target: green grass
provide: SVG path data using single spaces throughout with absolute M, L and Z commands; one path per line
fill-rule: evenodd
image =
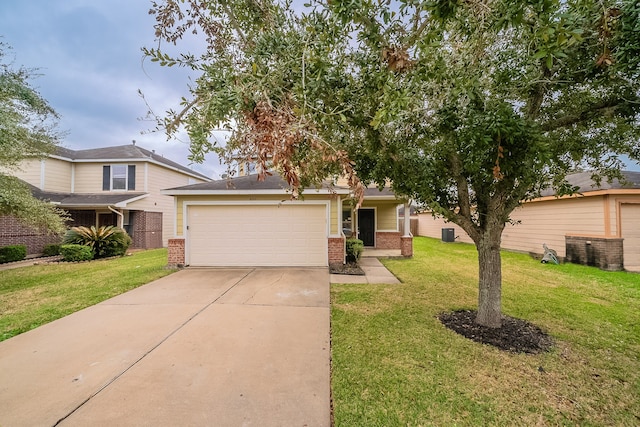
M 7 270 L 0 272 L 0 341 L 30 330 L 84 308 L 98 303 L 112 297 L 174 272 L 164 268 L 167 263 L 167 253 L 166 248 L 132 253 L 133 255 L 112 259 L 98 260 L 85 263 L 63 263 L 48 265 L 38 265 Z
M 477 256 L 473 245 L 443 242 L 427 238 L 415 238 L 414 259 L 382 261 L 401 281 L 402 285 L 332 285 L 332 388 L 336 426 L 573 425 L 640 425 L 640 275 L 623 272 L 604 272 L 594 268 L 569 264 L 557 265 L 542 264 L 526 255 L 503 252 L 503 313 L 536 323 L 555 338 L 557 344 L 551 352 L 539 355 L 510 354 L 469 340 L 445 328 L 436 317 L 442 311 L 477 307 Z

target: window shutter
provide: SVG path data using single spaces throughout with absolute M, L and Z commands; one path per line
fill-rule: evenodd
M 135 190 L 135 172 L 136 166 L 134 165 L 128 165 L 128 181 L 127 190 Z
M 110 166 L 106 165 L 104 166 L 103 167 L 103 180 L 102 187 L 103 191 L 109 191 L 110 189 Z

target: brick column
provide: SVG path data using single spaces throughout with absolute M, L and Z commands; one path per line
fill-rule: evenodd
M 328 260 L 329 264 L 333 264 L 338 263 L 343 264 L 345 261 L 345 241 L 344 237 L 329 237 L 328 240 Z
M 402 236 L 401 239 L 401 255 L 405 257 L 412 257 L 413 255 L 413 237 L 411 236 Z
M 185 263 L 185 239 L 181 238 L 168 239 L 168 267 L 173 268 L 180 268 L 184 267 Z

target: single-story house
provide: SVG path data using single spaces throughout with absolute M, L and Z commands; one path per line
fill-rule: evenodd
M 550 190 L 538 198 L 524 203 L 511 214 L 512 224 L 507 224 L 502 234 L 502 248 L 533 254 L 543 254 L 543 244 L 557 251 L 558 256 L 570 262 L 596 266 L 608 270 L 621 270 L 640 271 L 640 172 L 623 172 L 626 182 L 615 180 L 611 183 L 603 181 L 599 187 L 591 180 L 589 171 L 567 176 L 568 183 L 579 188 L 575 195 L 558 197 Z M 441 218 L 433 218 L 430 212 L 424 212 L 419 215 L 418 235 L 443 238 L 443 229 L 452 229 L 456 241 L 472 243 L 468 235 L 457 225 L 446 222 Z
M 358 209 L 353 208 L 349 188 L 324 184 L 321 188 L 306 188 L 299 200 L 293 200 L 287 183 L 275 173 L 260 181 L 256 174 L 167 189 L 161 193 L 174 197 L 176 210 L 173 237 L 169 241 L 169 265 L 212 266 L 327 266 L 331 263 L 343 263 L 345 259 L 345 239 L 353 235 L 363 240 L 365 247 L 375 248 L 396 249 L 404 256 L 412 256 L 412 236 L 402 236 L 398 228 L 398 207 L 402 202 L 390 190 L 366 189 L 364 204 Z

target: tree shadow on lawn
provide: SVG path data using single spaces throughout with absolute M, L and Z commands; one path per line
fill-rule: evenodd
M 491 345 L 505 351 L 516 353 L 538 354 L 550 350 L 554 344 L 553 339 L 538 327 L 524 320 L 502 315 L 502 326 L 498 328 L 485 327 L 475 323 L 477 311 L 467 310 L 458 310 L 458 311 L 442 313 L 438 316 L 439 320 L 448 328 L 465 337 L 480 343 Z

